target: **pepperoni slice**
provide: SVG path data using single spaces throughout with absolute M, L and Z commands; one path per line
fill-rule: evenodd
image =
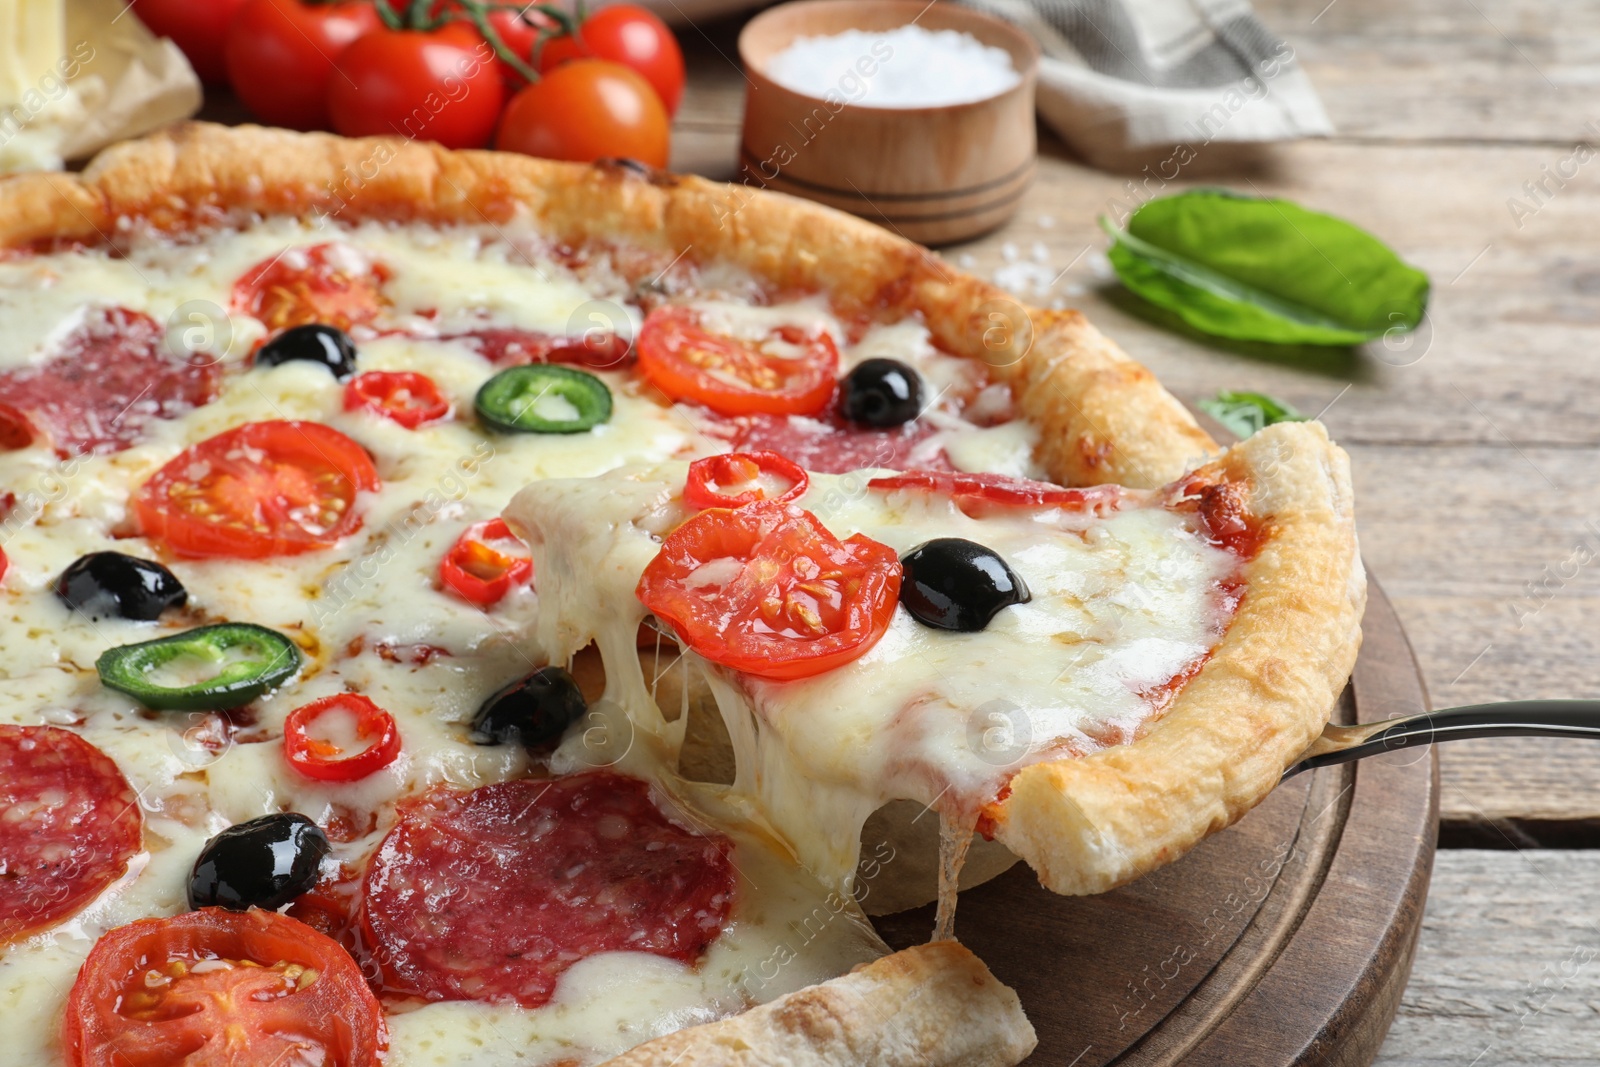
M 129 860 L 142 848 L 142 819 L 136 795 L 112 759 L 73 732 L 58 727 L 0 725 L 0 945 L 49 927 L 74 914 L 125 873 Z
M 640 951 L 691 963 L 720 934 L 733 902 L 734 884 L 728 839 L 697 834 L 672 822 L 656 807 L 644 782 L 607 771 L 547 780 L 518 780 L 462 791 L 439 788 L 413 804 L 380 846 L 365 875 L 362 933 L 391 990 L 435 999 L 511 1001 L 532 1009 L 548 1002 L 562 973 L 578 960 L 607 951 Z
M 939 470 L 952 470 L 943 449 L 918 448 L 938 431 L 920 420 L 889 430 L 862 429 L 835 417 L 826 421 L 804 417 L 756 415 L 735 420 L 730 435 L 735 448 L 740 451 L 770 451 L 786 457 L 807 470 L 823 473 L 844 473 L 871 468 L 905 469 L 912 467 Z
M 176 357 L 168 348 L 163 327 L 147 315 L 122 308 L 91 309 L 83 322 L 63 340 L 56 354 L 41 364 L 0 372 L 0 448 L 26 447 L 35 434 L 42 434 L 61 456 L 120 451 L 138 443 L 151 420 L 175 418 L 215 398 L 222 373 L 218 364 Z
M 493 364 L 506 366 L 534 363 L 552 363 L 582 366 L 592 369 L 615 369 L 633 361 L 632 347 L 627 339 L 611 332 L 592 332 L 579 336 L 555 335 L 514 328 L 490 327 L 463 333 L 448 335 L 440 339 L 464 342 Z
M 1073 510 L 1094 510 L 1098 515 L 1114 509 L 1122 498 L 1122 489 L 1114 484 L 1083 488 L 1068 488 L 1044 482 L 991 473 L 956 473 L 928 470 L 912 470 L 897 475 L 875 478 L 868 482 L 868 488 L 884 491 L 915 491 L 950 496 L 963 511 L 978 518 L 992 508 L 1002 510 L 1020 508 L 1061 508 Z

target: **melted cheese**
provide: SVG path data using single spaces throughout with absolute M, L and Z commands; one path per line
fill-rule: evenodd
M 1061 511 L 1021 511 L 975 520 L 935 494 L 870 491 L 864 472 L 846 477 L 816 475 L 798 505 L 812 511 L 841 539 L 860 532 L 903 553 L 934 536 L 962 537 L 985 544 L 1003 556 L 1031 589 L 1032 601 L 1005 609 L 980 633 L 956 634 L 924 626 L 900 608 L 882 639 L 856 662 L 812 678 L 775 683 L 704 664 L 739 759 L 736 790 L 756 799 L 807 866 L 830 886 L 846 887 L 856 867 L 860 827 L 869 814 L 890 800 L 907 799 L 970 819 L 1023 764 L 1131 739 L 1152 716 L 1163 687 L 1204 660 L 1228 618 L 1219 583 L 1235 570 L 1236 559 L 1195 534 L 1186 518 L 1140 496 L 1105 517 Z M 677 495 L 686 475 L 682 464 L 619 472 L 600 479 L 543 482 L 523 490 L 507 512 L 533 545 L 544 604 L 532 640 L 558 659 L 596 640 L 613 679 L 632 676 L 621 646 L 645 613 L 632 592 L 665 532 L 685 515 Z M 651 709 L 634 699 L 630 710 L 650 722 Z
M 58 1067 L 60 1006 L 99 934 L 137 918 L 182 911 L 188 870 L 205 840 L 228 825 L 269 812 L 294 809 L 342 830 L 335 857 L 357 868 L 392 824 L 395 802 L 443 782 L 464 789 L 529 773 L 521 749 L 472 745 L 465 725 L 493 690 L 598 638 L 609 669 L 605 693 L 550 760 L 558 774 L 609 765 L 655 781 L 684 802 L 679 814 L 732 837 L 741 887 L 730 923 L 696 968 L 632 952 L 600 955 L 572 967 L 545 1008 L 443 1002 L 393 1015 L 388 1065 L 595 1062 L 649 1038 L 837 975 L 886 951 L 862 918 L 840 872 L 855 867 L 856 827 L 882 799 L 851 784 L 891 748 L 913 755 L 883 786 L 927 801 L 955 727 L 901 729 L 842 762 L 766 694 L 716 679 L 741 749 L 740 779 L 732 789 L 682 782 L 671 772 L 686 722 L 662 717 L 635 655 L 637 573 L 674 520 L 681 465 L 669 482 L 627 473 L 553 496 L 536 593 L 518 589 L 487 613 L 441 590 L 438 560 L 469 524 L 498 514 L 522 486 L 727 450 L 697 409 L 669 405 L 631 373 L 600 372 L 616 400 L 611 420 L 585 435 L 484 435 L 469 418 L 475 391 L 495 369 L 468 343 L 438 338 L 498 326 L 572 337 L 597 327 L 632 337 L 640 325 L 627 282 L 599 254 L 577 275 L 536 231 L 334 223 L 274 218 L 173 241 L 125 227 L 119 251 L 79 250 L 0 260 L 0 370 L 43 363 L 94 308 L 129 307 L 164 323 L 175 351 L 200 348 L 228 364 L 243 364 L 265 327 L 232 309 L 234 283 L 253 267 L 325 242 L 350 270 L 383 265 L 388 332 L 358 331 L 361 370 L 422 370 L 440 384 L 459 417 L 412 431 L 373 414 L 344 412 L 341 386 L 305 362 L 229 373 L 216 401 L 174 419 L 151 421 L 141 443 L 117 454 L 60 460 L 44 446 L 0 453 L 0 485 L 19 499 L 0 531 L 10 565 L 0 589 L 0 722 L 67 724 L 112 757 L 142 797 L 146 848 L 125 879 L 66 925 L 0 951 L 0 1016 L 8 1020 L 7 1064 Z M 363 530 L 328 550 L 264 561 L 168 560 L 189 592 L 191 617 L 144 623 L 71 614 L 51 592 L 57 575 L 78 556 L 111 547 L 154 559 L 163 553 L 131 532 L 128 500 L 145 480 L 189 445 L 247 421 L 316 419 L 359 441 L 376 459 L 383 488 L 360 498 Z M 846 368 L 876 355 L 912 363 L 928 384 L 929 458 L 943 451 L 961 468 L 1031 474 L 1035 430 L 1009 418 L 1009 394 L 991 387 L 971 399 L 972 422 L 944 400 L 981 386 L 970 363 L 937 352 L 920 322 L 873 325 L 855 344 L 819 298 L 764 306 L 733 298 L 697 303 L 716 329 L 763 339 L 779 324 L 829 331 Z M 228 723 L 213 713 L 153 713 L 100 686 L 93 662 L 105 649 L 220 618 L 254 622 L 292 634 L 308 654 L 302 674 Z M 404 750 L 392 765 L 354 784 L 315 784 L 291 770 L 282 759 L 282 722 L 293 707 L 349 689 L 366 694 L 396 717 Z M 942 523 L 874 511 L 862 475 L 819 479 L 806 502 L 833 522 L 884 537 Z M 707 291 L 758 295 L 754 280 L 718 265 L 701 275 Z M 890 648 L 938 659 L 925 634 L 897 630 Z M 855 737 L 875 724 L 824 708 L 815 717 Z M 871 680 L 888 702 L 905 697 L 894 667 Z M 1041 712 L 1040 729 L 1067 728 L 1079 713 L 1064 706 Z M 1024 620 L 1009 640 L 1048 641 L 1045 622 Z M 976 697 L 958 684 L 937 698 L 962 709 Z M 840 700 L 820 679 L 805 698 L 812 706 Z M 975 791 L 984 788 L 983 767 L 953 765 Z M 1140 662 L 1154 674 L 1172 648 Z M 795 848 L 823 880 L 797 869 Z M 1052 556 L 1025 565 L 1054 569 Z

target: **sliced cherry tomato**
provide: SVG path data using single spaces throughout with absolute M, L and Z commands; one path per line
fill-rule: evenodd
M 896 608 L 902 570 L 894 549 L 857 534 L 841 542 L 812 514 L 789 504 L 757 503 L 734 510 L 705 510 L 675 529 L 646 569 L 636 590 L 641 603 L 670 624 L 688 647 L 713 662 L 766 679 L 785 680 L 813 676 L 849 663 L 866 653 L 885 634 Z
M 440 561 L 440 578 L 444 585 L 469 602 L 484 607 L 489 607 L 501 600 L 516 585 L 525 583 L 532 577 L 533 563 L 524 544 L 514 536 L 503 519 L 497 518 L 472 524 Z
M 401 752 L 401 739 L 393 716 L 368 698 L 359 694 L 345 693 L 313 701 L 290 712 L 284 726 L 284 751 L 290 766 L 307 778 L 325 782 L 351 782 L 365 778 L 392 763 Z M 347 748 L 340 740 L 351 735 L 365 747 Z M 354 720 L 340 723 L 340 717 Z
M 825 332 L 808 333 L 797 327 L 781 327 L 759 343 L 707 332 L 694 309 L 674 304 L 653 310 L 646 318 L 638 342 L 638 367 L 645 377 L 673 399 L 699 403 L 722 415 L 769 414 L 814 415 L 827 407 L 835 391 L 839 354 L 831 337 Z
M 375 412 L 409 429 L 445 418 L 450 414 L 451 405 L 436 383 L 426 375 L 416 372 L 371 371 L 358 374 L 347 383 L 344 395 L 344 406 L 346 411 L 365 410 Z
M 215 1067 L 238 1064 L 321 1064 L 325 1067 L 375 1067 L 388 1043 L 382 1011 L 354 959 L 336 942 L 293 918 L 260 909 L 236 912 L 210 907 L 165 918 L 142 919 L 104 934 L 89 953 L 67 999 L 61 1039 L 69 1067 Z
M 371 459 L 358 443 L 320 422 L 268 421 L 242 425 L 189 447 L 155 473 L 138 491 L 132 504 L 144 534 L 182 556 L 252 558 L 297 554 L 328 547 L 359 530 L 363 522 L 355 505 L 359 491 L 375 491 L 382 485 Z
M 235 93 L 255 117 L 266 123 L 303 130 L 327 129 L 330 123 L 327 101 L 330 80 L 334 75 L 334 59 L 349 44 L 382 24 L 371 0 L 312 4 L 296 0 L 247 0 L 229 25 L 224 46 L 229 79 Z
M 684 492 L 684 502 L 697 509 L 735 508 L 761 501 L 786 502 L 802 496 L 808 485 L 808 476 L 802 468 L 785 457 L 773 452 L 735 452 L 704 458 L 691 463 Z
M 232 299 L 234 309 L 257 319 L 274 332 L 309 323 L 321 323 L 345 330 L 372 321 L 386 303 L 381 289 L 390 272 L 379 263 L 362 270 L 352 270 L 338 245 L 322 244 L 288 251 L 251 268 L 235 282 Z
M 667 166 L 670 150 L 670 118 L 655 91 L 645 79 L 628 67 L 601 60 L 577 60 L 549 72 L 514 96 L 501 119 L 495 148 L 551 159 L 586 162 L 612 157 L 628 157 L 661 169 Z
M 582 58 L 602 59 L 625 65 L 639 73 L 657 93 L 670 116 L 675 115 L 682 97 L 685 79 L 685 66 L 682 51 L 673 33 L 657 14 L 643 7 L 622 2 L 598 10 L 580 25 L 577 35 L 558 37 L 546 41 L 539 55 L 538 71 L 546 73 L 565 63 Z
M 869 488 L 885 491 L 910 490 L 950 496 L 962 511 L 976 516 L 991 508 L 1061 508 L 1102 511 L 1116 507 L 1121 497 L 1120 486 L 1107 485 L 1084 488 L 1069 488 L 1043 482 L 997 474 L 922 470 L 915 470 L 873 479 L 867 483 Z
M 227 84 L 227 71 L 224 59 L 224 42 L 229 25 L 246 0 L 134 0 L 134 10 L 138 17 L 156 36 L 170 38 L 184 54 L 205 85 L 222 86 Z M 93 60 L 92 48 L 88 57 Z
M 493 49 L 473 27 L 454 21 L 431 31 L 379 28 L 356 40 L 337 57 L 336 66 L 341 75 L 330 79 L 328 106 L 334 129 L 347 136 L 395 136 L 435 142 L 449 148 L 480 148 L 490 142 L 505 99 L 505 89 Z

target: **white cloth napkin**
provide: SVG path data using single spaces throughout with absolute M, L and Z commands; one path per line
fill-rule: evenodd
M 1186 146 L 1194 152 L 1211 143 L 1275 141 L 1330 134 L 1333 128 L 1311 83 L 1295 62 L 1292 45 L 1268 31 L 1244 0 L 963 0 L 972 6 L 1012 21 L 1034 36 L 1042 48 L 1037 94 L 1038 113 L 1072 147 L 1091 162 L 1110 162 L 1143 150 Z

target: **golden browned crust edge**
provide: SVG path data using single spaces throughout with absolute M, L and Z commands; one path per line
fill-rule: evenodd
M 1143 488 L 1166 484 L 1217 447 L 1155 378 L 1076 313 L 1029 309 L 992 286 L 954 270 L 931 252 L 852 216 L 782 194 L 608 165 L 575 165 L 491 152 L 451 152 L 434 145 L 390 139 L 354 140 L 256 127 L 188 123 L 104 151 L 80 175 L 28 174 L 0 181 L 0 248 L 56 239 L 109 240 L 127 218 L 147 219 L 158 227 L 187 225 L 232 212 L 499 224 L 527 216 L 569 239 L 618 239 L 743 266 L 781 289 L 827 290 L 843 311 L 920 313 L 941 345 L 957 354 L 986 362 L 996 377 L 1014 384 L 1023 412 L 1043 429 L 1038 458 L 1053 479 L 1068 484 L 1118 483 Z
M 1066 894 L 1103 892 L 1176 859 L 1206 836 L 1235 821 L 1274 789 L 1287 766 L 1319 735 L 1351 671 L 1359 649 L 1366 585 L 1356 539 L 1348 458 L 1315 422 L 1269 426 L 1215 461 L 1229 479 L 1242 479 L 1249 487 L 1251 512 L 1269 523 L 1269 534 L 1258 554 L 1244 567 L 1247 594 L 1212 657 L 1144 737 L 1085 757 L 1029 766 L 1014 776 L 1009 795 L 990 809 L 998 838 L 1031 865 L 1048 888 Z
M 605 1063 L 602 1067 L 967 1067 L 1014 1067 L 1034 1049 L 1037 1040 L 1014 992 L 995 978 L 981 961 L 957 942 L 943 941 L 910 948 L 883 958 L 845 975 L 798 991 L 730 1018 L 685 1029 L 646 1043 Z

